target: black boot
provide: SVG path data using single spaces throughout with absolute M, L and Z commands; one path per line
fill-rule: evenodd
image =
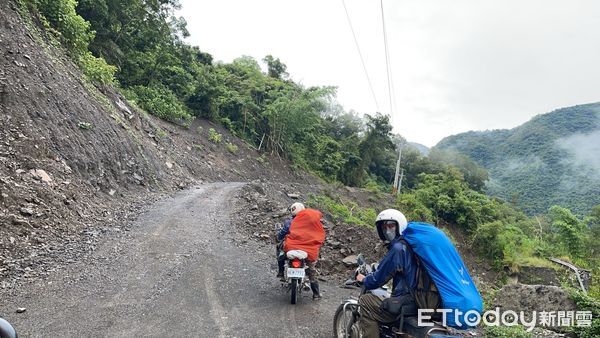
M 311 289 L 313 293 L 313 299 L 321 299 L 322 297 L 320 293 L 319 284 L 318 282 L 311 282 L 310 285 Z

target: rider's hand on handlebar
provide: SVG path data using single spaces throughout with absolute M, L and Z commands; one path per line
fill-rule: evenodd
M 365 275 L 358 273 L 356 276 L 356 280 L 359 282 L 363 282 L 363 281 L 365 277 Z

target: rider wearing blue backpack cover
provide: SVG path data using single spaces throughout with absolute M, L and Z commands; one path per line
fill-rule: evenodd
M 389 242 L 388 251 L 374 272 L 366 276 L 359 274 L 355 278 L 363 284 L 366 290 L 372 290 L 383 286 L 393 279 L 392 297 L 396 297 L 404 304 L 414 303 L 415 301 L 411 291 L 417 287 L 417 264 L 415 256 L 406 242 L 400 240 L 400 234 L 406 229 L 407 221 L 404 215 L 399 210 L 390 209 L 380 212 L 375 222 L 380 239 Z M 395 321 L 396 317 L 382 308 L 384 299 L 371 293 L 366 293 L 359 298 L 359 302 L 361 314 L 360 319 L 360 325 L 364 337 L 379 337 L 379 323 L 391 323 Z
M 416 303 L 419 308 L 445 309 L 460 310 L 463 314 L 470 310 L 481 313 L 482 309 L 481 298 L 458 253 L 446 235 L 434 226 L 429 224 L 416 222 L 408 223 L 405 216 L 399 211 L 394 209 L 386 209 L 378 215 L 375 222 L 378 234 L 381 240 L 389 242 L 389 251 L 380 262 L 376 271 L 366 276 L 358 274 L 356 279 L 362 282 L 367 290 L 379 288 L 393 278 L 392 297 L 396 297 L 403 304 Z M 396 317 L 382 309 L 383 299 L 368 293 L 360 297 L 359 302 L 361 306 L 361 326 L 365 337 L 378 337 L 378 322 L 391 323 Z M 461 328 L 467 328 L 463 317 L 455 317 L 455 313 L 451 312 L 446 317 L 446 325 Z

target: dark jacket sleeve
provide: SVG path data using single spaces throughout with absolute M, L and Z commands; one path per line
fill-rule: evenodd
M 283 228 L 279 230 L 278 234 L 277 235 L 277 240 L 281 242 L 289 232 L 291 224 L 292 219 L 290 218 L 291 219 L 286 219 L 284 222 Z
M 395 241 L 388 252 L 380 262 L 376 271 L 366 276 L 363 282 L 366 289 L 369 290 L 378 288 L 386 284 L 389 280 L 393 278 L 396 273 L 404 271 L 404 256 L 407 252 L 403 249 L 404 244 Z

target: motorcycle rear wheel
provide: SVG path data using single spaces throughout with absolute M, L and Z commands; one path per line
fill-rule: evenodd
M 291 280 L 291 304 L 295 304 L 297 303 L 298 291 L 298 279 L 295 279 L 295 278 Z

